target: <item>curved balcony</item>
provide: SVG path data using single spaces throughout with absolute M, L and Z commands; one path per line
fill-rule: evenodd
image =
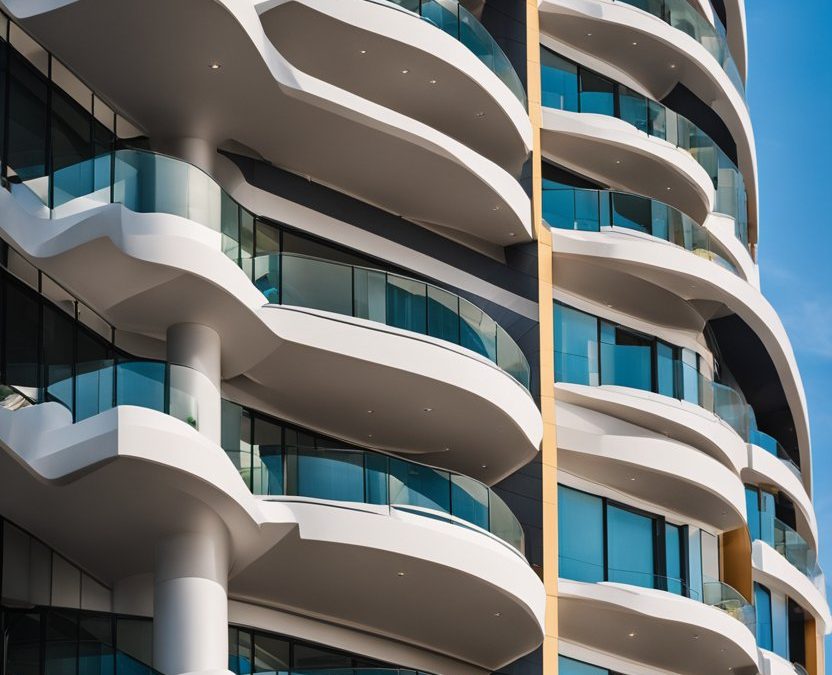
M 624 230 L 654 237 L 673 244 L 715 263 L 739 276 L 738 266 L 729 261 L 730 256 L 708 230 L 680 211 L 664 203 L 637 195 L 607 190 L 592 190 L 562 186 L 543 189 L 543 218 L 551 227 L 593 232 L 619 228 Z
M 608 79 L 570 61 L 542 47 L 541 58 L 542 103 L 543 107 L 577 113 L 587 113 L 610 116 L 622 120 L 648 136 L 662 140 L 689 154 L 706 172 L 710 178 L 715 192 L 714 210 L 735 218 L 735 236 L 748 246 L 748 200 L 743 176 L 738 167 L 706 133 L 686 118 L 660 103 L 644 96 L 626 86 Z
M 487 486 L 468 477 L 324 438 L 316 440 L 313 435 L 286 428 L 280 444 L 258 442 L 258 436 L 280 434 L 281 426 L 254 412 L 247 411 L 245 420 L 255 417 L 266 430 L 249 430 L 240 435 L 244 422 L 241 405 L 223 401 L 223 435 L 226 452 L 253 494 L 264 497 L 292 497 L 383 506 L 491 533 L 523 555 L 525 550 L 523 528 L 503 500 Z
M 212 162 L 212 149 L 230 144 L 245 148 L 286 171 L 324 185 L 412 221 L 451 229 L 500 246 L 532 240 L 529 197 L 510 171 L 446 133 L 419 120 L 301 71 L 287 60 L 268 39 L 254 3 L 222 0 L 205 5 L 202 0 L 127 0 L 116 6 L 106 0 L 63 3 L 58 22 L 43 5 L 21 20 L 25 30 L 49 50 L 60 53 L 68 70 L 83 74 L 130 125 L 119 123 L 121 132 L 170 141 L 170 148 L 181 147 L 171 130 L 199 129 L 205 163 Z M 91 155 L 110 144 L 113 118 L 106 119 L 105 133 L 92 138 L 93 123 L 86 108 L 93 92 L 74 79 L 71 90 L 81 90 L 78 102 L 61 89 L 65 82 L 51 83 L 26 62 L 25 55 L 15 53 L 11 67 L 24 69 L 33 76 L 33 87 L 54 90 L 56 97 L 35 95 L 37 112 L 21 112 L 48 116 L 41 136 L 33 130 L 32 147 L 44 146 L 43 159 L 33 159 L 39 150 L 11 155 L 7 163 L 12 170 L 29 169 L 29 177 Z M 72 128 L 59 158 L 47 150 L 46 130 Z M 107 38 L 83 45 L 67 36 L 89 29 Z M 526 148 L 514 149 L 512 161 L 522 165 Z M 16 115 L 22 103 L 7 104 L 6 114 Z M 59 96 L 67 104 L 55 113 L 51 104 Z M 194 14 L 200 15 L 200 31 L 192 31 Z M 239 105 L 256 95 L 257 105 Z M 146 48 L 148 39 L 156 46 L 150 53 Z M 48 118 L 63 114 L 52 126 Z
M 385 271 L 338 263 L 301 255 L 278 252 L 255 256 L 251 248 L 255 216 L 235 202 L 210 176 L 191 164 L 165 155 L 142 150 L 124 149 L 55 172 L 48 192 L 53 195 L 53 213 L 71 212 L 109 202 L 122 204 L 136 213 L 165 213 L 183 217 L 220 234 L 222 251 L 243 269 L 270 304 L 292 305 L 360 318 L 443 340 L 471 350 L 493 362 L 528 389 L 530 382 L 529 364 L 520 347 L 497 322 L 469 301 L 434 285 Z M 108 166 L 113 164 L 112 179 L 90 192 L 102 165 Z M 42 193 L 43 179 L 23 184 L 36 194 Z M 20 191 L 22 185 L 12 182 L 12 193 Z
M 526 98 L 523 86 L 511 63 L 479 20 L 454 0 L 284 0 L 260 3 L 258 10 L 265 32 L 281 54 L 301 71 L 417 120 L 456 139 L 495 162 L 514 175 L 518 175 L 531 147 L 531 127 L 525 107 Z M 309 49 L 307 35 L 315 34 L 326 49 Z
M 774 522 L 774 548 L 779 553 L 810 580 L 813 584 L 825 597 L 826 591 L 824 575 L 819 565 L 816 551 L 798 532 L 788 525 L 775 517 Z
M 741 605 L 728 599 L 731 594 L 714 588 L 708 590 L 707 600 L 717 603 L 712 607 L 699 600 L 645 586 L 606 582 L 589 583 L 560 578 L 558 582 L 559 610 L 559 633 L 561 638 L 584 645 L 667 672 L 689 672 L 692 663 L 702 672 L 716 673 L 745 670 L 757 672 L 757 650 L 755 636 L 738 617 L 752 618 L 753 609 L 749 604 Z
M 615 0 L 642 10 L 657 17 L 696 40 L 713 56 L 722 67 L 744 100 L 745 98 L 745 86 L 736 63 L 731 53 L 725 27 L 714 13 L 715 24 L 711 24 L 688 0 Z

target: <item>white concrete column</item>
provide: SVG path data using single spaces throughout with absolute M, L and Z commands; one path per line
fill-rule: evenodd
M 227 535 L 221 525 L 209 532 L 172 535 L 157 543 L 154 582 L 153 660 L 155 669 L 167 675 L 180 675 L 184 673 L 216 674 L 228 672 L 228 616 L 227 581 L 229 562 L 229 548 Z
M 167 331 L 167 357 L 170 364 L 170 414 L 191 424 L 212 441 L 219 445 L 221 441 L 221 342 L 218 333 L 208 326 L 192 323 L 182 323 L 170 326 Z

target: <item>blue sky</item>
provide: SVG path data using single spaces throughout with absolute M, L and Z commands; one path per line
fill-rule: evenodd
M 789 333 L 796 353 L 808 399 L 813 442 L 814 498 L 821 533 L 820 556 L 828 579 L 832 577 L 832 360 L 832 198 L 832 73 L 832 42 L 826 29 L 832 22 L 832 4 L 822 0 L 746 0 L 749 42 L 749 103 L 756 136 L 760 185 L 760 233 L 759 258 L 763 291 L 779 313 Z M 832 639 L 826 639 L 827 664 L 832 668 Z

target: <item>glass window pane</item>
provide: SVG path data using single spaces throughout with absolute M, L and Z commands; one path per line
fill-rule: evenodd
M 385 505 L 389 503 L 388 492 L 388 459 L 385 455 L 367 452 L 365 456 L 365 470 L 366 502 L 372 504 Z
M 113 645 L 113 623 L 110 616 L 88 616 L 81 616 L 79 630 L 79 666 L 78 675 L 114 675 L 115 663 Z
M 491 360 L 496 362 L 496 323 L 480 309 L 468 301 L 460 298 L 460 325 L 461 329 L 460 344 Z
M 40 650 L 41 640 L 40 615 L 36 613 L 6 612 L 4 628 L 5 654 L 6 662 L 4 672 L 8 675 L 41 675 L 41 665 Z
M 651 391 L 653 387 L 652 380 L 652 339 L 603 321 L 601 325 L 601 383 Z
M 227 455 L 240 474 L 247 486 L 252 490 L 251 418 L 248 411 L 241 406 L 223 399 L 221 410 L 221 444 Z
M 577 229 L 575 210 L 575 189 L 564 187 L 554 187 L 548 188 L 544 186 L 543 193 L 543 219 L 552 227 L 563 229 Z
M 698 406 L 700 399 L 700 395 L 699 386 L 700 382 L 699 369 L 699 361 L 698 354 L 691 350 L 683 348 L 681 352 L 682 385 L 684 400 Z
M 599 231 L 601 225 L 599 203 L 599 192 L 594 190 L 587 190 L 577 189 L 574 192 L 575 204 L 575 228 L 584 231 Z
M 116 625 L 117 671 L 119 675 L 151 675 L 153 638 L 152 621 L 148 620 L 119 618 Z
M 116 399 L 117 405 L 133 405 L 147 408 L 161 412 L 165 412 L 165 376 L 166 364 L 162 362 L 146 361 L 124 361 L 117 364 L 117 394 Z
M 582 69 L 580 73 L 580 111 L 584 113 L 593 113 L 613 116 L 615 112 L 614 93 L 614 83 L 598 74 Z
M 386 324 L 387 310 L 387 301 L 386 292 L 387 276 L 385 272 L 372 270 L 356 266 L 353 270 L 354 298 L 354 316 Z
M 489 502 L 488 487 L 470 478 L 459 475 L 451 475 L 451 513 L 459 518 L 488 530 L 489 522 L 488 514 Z
M 758 646 L 763 649 L 771 651 L 773 647 L 771 594 L 769 590 L 760 584 L 755 582 L 754 587 L 754 595 L 756 614 L 756 634 Z
M 293 655 L 293 669 L 309 669 L 313 670 L 322 669 L 350 669 L 352 665 L 352 659 L 350 655 L 335 651 L 297 642 L 294 646 Z
M 650 588 L 655 587 L 654 519 L 625 509 L 610 505 L 607 509 L 607 544 L 608 578 L 611 581 Z
M 77 647 L 78 630 L 77 615 L 56 611 L 50 611 L 47 616 L 47 623 L 45 653 L 45 675 L 76 675 L 77 665 Z
M 388 275 L 386 287 L 386 324 L 392 326 L 422 334 L 427 334 L 427 284 L 393 275 Z
M 588 582 L 599 582 L 604 580 L 603 504 L 600 498 L 564 486 L 558 485 L 558 522 L 559 574 L 564 578 Z
M 46 177 L 47 99 L 47 83 L 46 78 L 17 53 L 12 51 L 9 70 L 8 141 L 8 162 L 10 174 L 14 174 L 34 192 L 44 204 L 48 204 L 48 185 Z
M 240 630 L 239 635 L 239 667 L 240 671 L 239 675 L 248 675 L 252 673 L 253 665 L 253 637 L 251 633 L 244 630 Z
M 657 377 L 658 393 L 665 396 L 674 397 L 676 393 L 676 384 L 677 348 L 657 340 Z
M 323 443 L 318 442 L 317 447 L 298 447 L 297 452 L 297 495 L 308 497 L 332 500 L 355 502 L 363 502 L 365 498 L 363 452 L 355 449 L 332 447 L 322 447 Z
M 282 257 L 282 304 L 297 306 L 328 311 L 349 316 L 353 315 L 352 282 L 352 268 L 347 265 L 284 253 Z
M 53 553 L 52 558 L 52 606 L 80 609 L 81 587 L 81 574 L 79 569 L 62 557 Z
M 773 547 L 775 542 L 775 495 L 760 489 L 760 539 Z
M 623 85 L 619 85 L 619 102 L 620 118 L 625 121 L 631 124 L 641 131 L 648 133 L 648 108 L 647 99 L 643 96 Z
M 3 541 L 2 576 L 2 601 L 7 602 L 30 603 L 29 593 L 30 575 L 30 536 L 7 521 L 2 524 Z
M 554 310 L 555 374 L 556 381 L 588 385 L 599 385 L 598 372 L 598 318 L 555 302 Z
M 459 297 L 449 292 L 432 286 L 427 286 L 428 327 L 427 334 L 456 344 L 460 342 Z
M 542 106 L 574 112 L 578 112 L 578 71 L 577 66 L 546 49 L 541 46 L 541 72 Z
M 290 668 L 290 643 L 286 640 L 273 636 L 269 636 L 258 633 L 254 635 L 254 673 L 270 673 L 287 672 Z
M 605 669 L 559 655 L 558 658 L 558 671 L 559 675 L 608 675 L 609 671 Z
M 61 403 L 73 412 L 74 385 L 73 379 L 74 345 L 74 321 L 63 312 L 49 305 L 45 304 L 43 308 L 43 347 L 44 351 L 43 362 L 43 381 L 45 388 L 45 400 Z
M 105 342 L 87 331 L 79 328 L 77 332 L 77 357 L 75 386 L 75 420 L 79 421 L 109 409 L 113 406 L 114 390 L 113 372 L 114 364 L 110 349 Z
M 745 490 L 746 498 L 746 504 L 749 532 L 750 536 L 752 540 L 761 539 L 759 500 L 759 494 L 757 488 L 746 486 Z
M 635 195 L 619 193 L 612 193 L 612 214 L 614 226 L 630 229 L 647 234 L 651 234 L 652 226 L 652 217 L 651 200 Z
M 39 363 L 38 348 L 40 329 L 40 303 L 37 294 L 7 279 L 6 286 L 6 311 L 5 316 L 6 384 L 20 390 L 24 394 L 33 399 L 38 399 L 38 370 Z
M 224 190 L 221 194 L 221 205 L 220 228 L 222 240 L 221 243 L 223 253 L 230 258 L 235 261 L 239 259 L 241 251 L 240 246 L 240 221 L 239 206 Z
M 252 466 L 252 490 L 255 495 L 284 495 L 284 470 L 282 426 L 258 416 L 254 420 L 254 428 Z M 288 433 L 287 429 L 287 445 L 289 445 Z
M 94 191 L 94 168 L 91 114 L 69 96 L 54 85 L 52 91 L 51 139 L 53 182 L 53 207 L 58 207 L 73 199 L 90 194 Z
M 389 459 L 390 469 L 390 503 L 394 505 L 404 505 L 415 506 L 442 511 L 447 513 L 450 509 L 450 481 L 448 473 L 427 467 L 392 458 Z
M 666 582 L 666 590 L 673 593 L 682 595 L 687 594 L 687 587 L 684 580 L 685 574 L 685 558 L 683 546 L 684 542 L 681 527 L 666 522 L 665 528 Z

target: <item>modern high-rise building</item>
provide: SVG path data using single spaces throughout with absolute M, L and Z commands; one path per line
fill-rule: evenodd
M 0 587 L 1 675 L 668 675 L 824 675 L 823 638 L 832 625 L 820 568 L 806 400 L 789 338 L 759 288 L 756 156 L 745 90 L 747 49 L 743 0 L 0 0 Z

